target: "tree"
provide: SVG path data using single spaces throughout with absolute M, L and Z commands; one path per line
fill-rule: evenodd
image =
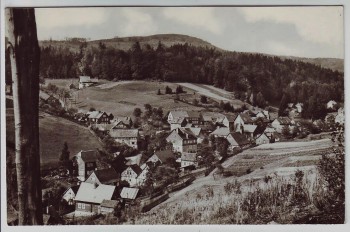
M 43 225 L 42 206 L 42 198 L 40 172 L 39 132 L 39 74 L 40 50 L 37 37 L 36 25 L 34 9 L 6 8 L 6 13 L 8 48 L 10 55 L 12 81 L 15 127 L 16 168 L 18 192 L 18 215 L 19 225 Z
M 63 148 L 59 157 L 59 161 L 64 164 L 68 161 L 69 161 L 69 157 L 70 153 L 68 149 L 68 145 L 67 142 L 64 142 L 64 144 Z
M 192 103 L 194 106 L 198 106 L 199 103 L 197 99 L 195 99 L 197 98 L 193 99 Z
M 283 126 L 282 131 L 282 133 L 286 138 L 290 138 L 291 134 L 290 130 L 288 125 L 284 125 L 286 126 Z
M 207 97 L 203 95 L 201 95 L 200 100 L 201 103 L 206 104 L 207 104 Z
M 141 109 L 139 108 L 135 108 L 133 112 L 133 115 L 136 117 L 140 117 L 142 113 Z
M 182 86 L 178 85 L 176 89 L 176 94 L 179 94 L 184 92 Z
M 217 137 L 216 140 L 216 149 L 220 156 L 224 158 L 227 157 L 227 153 L 229 145 L 228 141 L 227 140 L 227 139 L 221 137 Z
M 166 86 L 165 93 L 166 94 L 172 94 L 172 89 L 170 87 Z
M 161 95 L 161 90 L 159 89 L 158 88 L 157 95 Z

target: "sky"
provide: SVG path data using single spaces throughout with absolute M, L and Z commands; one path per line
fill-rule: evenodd
M 267 53 L 268 54 L 317 58 L 315 57 L 344 58 L 343 6 L 319 6 L 303 7 L 104 7 L 82 8 L 36 8 L 36 14 L 37 28 L 39 40 L 50 39 L 63 39 L 67 37 L 79 37 L 90 38 L 91 40 L 130 36 L 143 36 L 168 33 L 183 34 L 200 38 L 220 48 L 233 51 Z

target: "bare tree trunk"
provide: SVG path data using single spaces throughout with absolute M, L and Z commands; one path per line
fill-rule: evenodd
M 7 35 L 8 39 L 8 48 L 10 52 L 10 56 L 12 75 L 13 101 L 14 105 L 16 165 L 17 179 L 18 185 L 19 225 L 43 225 L 42 208 L 42 199 L 40 173 L 39 133 L 38 113 L 39 91 L 39 73 L 40 51 L 38 43 L 35 18 L 34 9 L 22 9 L 6 8 Z

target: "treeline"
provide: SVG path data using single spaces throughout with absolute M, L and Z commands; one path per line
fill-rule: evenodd
M 138 80 L 151 79 L 175 82 L 186 82 L 210 84 L 229 91 L 234 91 L 237 98 L 262 107 L 273 104 L 280 107 L 281 113 L 287 102 L 300 102 L 310 109 L 303 115 L 307 117 L 320 117 L 323 108 L 330 99 L 342 103 L 344 96 L 344 82 L 343 73 L 307 63 L 258 54 L 219 51 L 212 48 L 197 47 L 186 44 L 177 44 L 167 48 L 160 42 L 154 50 L 150 45 L 141 46 L 137 41 L 128 51 L 111 48 L 100 42 L 98 47 L 88 46 L 88 42 L 81 42 L 79 52 L 73 52 L 66 48 L 42 47 L 41 52 L 41 60 L 40 75 L 45 78 L 75 78 L 82 74 L 109 80 Z

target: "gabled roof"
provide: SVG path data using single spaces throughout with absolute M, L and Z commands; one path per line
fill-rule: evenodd
M 62 196 L 66 194 L 66 192 L 70 190 L 71 188 L 75 195 L 76 195 L 80 186 L 78 185 L 75 186 L 72 186 L 67 189 L 62 195 Z
M 236 119 L 238 115 L 238 114 L 231 115 L 227 114 L 225 114 L 225 116 L 229 122 L 234 122 Z
M 101 207 L 110 208 L 116 208 L 118 206 L 119 202 L 118 200 L 103 200 L 101 203 Z
M 115 122 L 123 122 L 125 124 L 130 124 L 131 122 L 132 121 L 130 117 L 126 116 L 115 116 L 114 119 Z
M 244 113 L 243 114 L 239 114 L 239 115 L 242 119 L 244 123 L 254 123 L 254 121 L 248 114 Z
M 187 153 L 183 152 L 181 155 L 181 161 L 190 161 L 195 162 L 197 159 L 197 154 L 195 153 Z
M 238 132 L 234 132 L 236 133 L 231 133 L 231 135 L 238 144 L 239 145 L 241 146 L 246 145 L 250 143 L 248 139 L 242 134 Z
M 114 129 L 116 130 L 111 130 L 110 132 L 110 136 L 113 138 L 129 138 L 138 137 L 138 129 Z
M 124 187 L 121 192 L 120 194 L 121 198 L 125 199 L 129 199 L 133 200 L 136 199 L 137 195 L 139 191 L 139 189 L 138 188 L 134 188 Z
M 198 137 L 200 134 L 202 130 L 202 128 L 194 127 L 189 127 L 189 128 L 196 137 Z
M 106 112 L 100 111 L 91 111 L 93 112 L 89 112 L 88 117 L 88 118 L 93 119 L 98 119 Z
M 83 150 L 79 152 L 76 156 L 82 157 L 80 158 L 85 162 L 93 162 L 97 160 L 97 155 L 95 150 L 91 150 L 83 151 Z
M 169 115 L 171 113 L 174 119 L 179 118 L 185 118 L 189 116 L 187 111 L 179 111 L 175 110 L 177 111 L 170 111 Z
M 202 112 L 202 116 L 204 121 L 210 121 L 214 123 L 218 122 L 222 122 L 224 120 L 225 116 L 225 115 L 222 114 L 217 112 Z
M 135 164 L 134 164 L 130 166 L 129 166 L 137 175 L 137 176 L 141 174 L 142 172 L 142 170 L 139 165 Z
M 94 124 L 93 126 L 99 130 L 102 131 L 108 131 L 112 129 L 115 125 L 113 124 L 109 124 L 104 123 L 100 124 Z
M 75 198 L 75 201 L 80 201 L 100 204 L 104 200 L 111 200 L 112 197 L 116 187 L 115 186 L 100 184 L 101 185 L 87 183 L 83 181 L 80 185 L 79 189 Z
M 155 154 L 161 161 L 162 163 L 166 163 L 169 159 L 174 158 L 175 160 L 175 156 L 174 153 L 170 150 L 165 150 L 161 151 L 156 151 Z
M 179 117 L 181 118 L 174 118 L 174 119 L 169 121 L 170 124 L 182 124 L 185 120 L 186 122 L 185 118 Z
M 229 128 L 225 127 L 220 127 L 218 128 L 211 133 L 210 135 L 215 135 L 220 137 L 224 136 L 228 136 L 226 135 L 230 134 L 230 132 Z
M 193 133 L 189 128 L 177 128 L 172 131 L 174 131 L 183 139 L 196 139 L 196 137 Z
M 282 125 L 290 125 L 292 123 L 291 119 L 290 119 L 287 117 L 278 117 L 276 120 Z
M 119 179 L 119 175 L 115 170 L 114 168 L 109 168 L 107 169 L 98 170 L 94 171 L 94 172 L 98 179 L 102 184 L 106 184 L 108 183 L 115 182 Z
M 244 132 L 253 133 L 254 133 L 257 128 L 257 125 L 243 125 L 243 128 Z
M 128 166 L 135 165 L 133 164 L 139 165 L 142 157 L 142 156 L 141 152 L 140 154 L 136 155 L 137 156 L 125 157 L 126 162 L 127 160 L 126 165 Z
M 201 117 L 201 113 L 196 111 L 189 111 L 187 112 L 188 116 L 188 117 L 193 118 L 200 118 Z

